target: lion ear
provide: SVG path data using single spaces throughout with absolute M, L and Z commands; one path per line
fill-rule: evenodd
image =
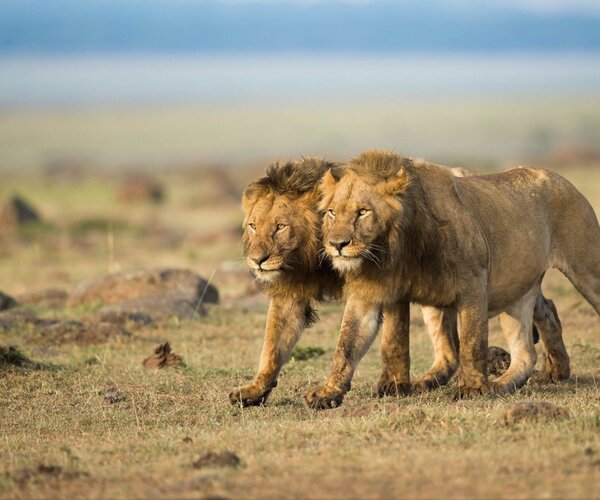
M 396 196 L 402 194 L 408 185 L 410 181 L 409 177 L 405 169 L 401 168 L 395 175 L 391 177 L 383 183 L 382 190 L 385 195 L 392 196 Z
M 242 209 L 248 213 L 261 195 L 264 193 L 264 187 L 259 184 L 255 182 L 251 182 L 246 188 L 242 196 Z
M 321 184 L 322 189 L 327 190 L 331 190 L 335 189 L 335 185 L 337 184 L 343 175 L 343 169 L 340 167 L 334 167 L 327 170 L 322 179 Z

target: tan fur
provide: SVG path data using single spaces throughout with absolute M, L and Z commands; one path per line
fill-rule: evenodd
M 334 368 L 326 387 L 335 389 L 348 387 L 354 367 L 348 368 L 355 358 L 352 335 L 361 336 L 359 317 L 394 303 L 410 301 L 439 308 L 448 308 L 458 313 L 460 324 L 460 357 L 462 373 L 458 391 L 458 397 L 468 397 L 489 392 L 492 388 L 487 377 L 487 323 L 489 317 L 499 315 L 513 354 L 511 366 L 505 375 L 495 381 L 493 389 L 499 392 L 511 392 L 524 384 L 533 369 L 535 354 L 531 340 L 531 325 L 534 307 L 540 296 L 540 284 L 546 270 L 551 267 L 559 268 L 600 314 L 600 227 L 590 204 L 568 181 L 554 173 L 538 169 L 520 168 L 496 175 L 456 178 L 446 169 L 424 162 L 415 162 L 388 152 L 373 151 L 361 155 L 346 167 L 324 176 L 321 208 L 328 213 L 323 222 L 323 242 L 334 266 L 344 274 L 347 301 Z M 307 395 L 309 404 L 318 407 L 324 404 L 319 398 L 328 389 L 320 389 Z M 548 350 L 563 343 L 547 330 L 545 342 Z
M 233 404 L 253 405 L 264 403 L 276 384 L 278 374 L 304 330 L 316 317 L 312 308 L 313 302 L 342 296 L 343 279 L 333 270 L 322 249 L 321 239 L 318 185 L 324 173 L 335 167 L 331 164 L 318 159 L 306 158 L 299 161 L 275 164 L 268 168 L 266 176 L 249 184 L 244 193 L 242 203 L 245 213 L 243 242 L 247 265 L 271 300 L 258 372 L 252 384 L 231 391 L 230 399 Z M 382 346 L 383 369 L 377 389 L 379 395 L 407 393 L 411 390 L 408 357 L 408 323 L 403 316 L 409 312 L 407 302 L 385 307 Z M 437 387 L 448 381 L 459 363 L 452 341 L 452 331 L 443 323 L 430 328 L 436 353 L 440 351 L 438 343 L 451 346 L 443 358 L 424 377 L 434 381 L 427 388 Z M 378 308 L 368 319 L 362 318 L 359 324 L 368 331 L 356 343 L 358 349 L 364 353 L 374 338 L 381 322 L 381 312 Z

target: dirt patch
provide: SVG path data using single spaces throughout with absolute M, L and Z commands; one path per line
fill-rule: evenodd
M 0 311 L 2 311 L 10 309 L 17 306 L 17 302 L 15 299 L 8 295 L 0 291 Z
M 185 366 L 182 357 L 176 354 L 171 352 L 170 344 L 167 342 L 160 345 L 154 350 L 154 354 L 143 361 L 143 367 L 150 369 L 158 369 L 168 367 L 172 367 Z
M 49 288 L 41 290 L 26 293 L 18 296 L 18 302 L 23 305 L 27 305 L 38 306 L 53 309 L 59 309 L 65 307 L 68 296 L 68 292 L 66 290 L 57 288 Z
M 225 451 L 215 452 L 208 452 L 192 463 L 193 467 L 197 469 L 221 467 L 230 467 L 234 468 L 239 467 L 242 463 L 241 459 L 234 453 L 226 450 Z
M 503 422 L 507 425 L 511 425 L 524 420 L 536 420 L 540 418 L 553 420 L 563 418 L 568 418 L 569 414 L 567 410 L 563 408 L 548 402 L 543 402 L 527 401 L 517 403 L 507 408 L 502 417 Z

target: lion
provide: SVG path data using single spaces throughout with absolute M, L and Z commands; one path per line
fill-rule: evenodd
M 304 330 L 316 320 L 313 302 L 340 297 L 343 289 L 343 279 L 324 256 L 321 240 L 322 214 L 319 209 L 320 195 L 318 189 L 322 176 L 337 165 L 319 159 L 307 158 L 298 161 L 271 165 L 267 170 L 267 175 L 248 185 L 241 201 L 245 212 L 243 241 L 247 264 L 271 300 L 258 373 L 252 384 L 236 389 L 229 394 L 232 404 L 255 405 L 264 403 L 277 383 L 278 374 Z M 376 389 L 379 396 L 405 394 L 413 390 L 428 390 L 447 383 L 457 369 L 458 359 L 454 342 L 456 335 L 456 312 L 423 306 L 423 315 L 434 347 L 435 359 L 430 369 L 411 384 L 409 374 L 409 365 L 403 361 L 408 357 L 408 346 L 397 342 L 397 328 L 408 328 L 408 323 L 402 316 L 408 314 L 407 304 L 388 312 L 384 315 L 381 350 L 384 367 Z M 555 328 L 557 322 L 546 314 L 544 302 L 540 302 L 537 321 L 545 328 Z
M 600 226 L 591 204 L 566 179 L 550 171 L 522 167 L 494 175 L 456 177 L 445 168 L 423 161 L 414 161 L 391 152 L 372 151 L 361 154 L 346 166 L 330 169 L 322 179 L 323 245 L 335 268 L 344 275 L 346 304 L 331 373 L 326 384 L 308 393 L 306 399 L 310 407 L 323 408 L 338 404 L 349 389 L 354 369 L 377 331 L 377 318 L 382 310 L 397 309 L 399 304 L 410 302 L 454 310 L 459 315 L 460 361 L 462 373 L 457 385 L 456 398 L 471 398 L 490 393 L 512 393 L 527 381 L 537 361 L 531 333 L 536 303 L 540 301 L 542 280 L 547 269 L 558 268 L 600 315 Z M 507 371 L 491 383 L 488 378 L 487 361 L 488 318 L 499 315 L 501 327 L 511 349 L 511 362 Z M 567 357 L 558 330 L 539 330 L 546 349 L 558 363 Z

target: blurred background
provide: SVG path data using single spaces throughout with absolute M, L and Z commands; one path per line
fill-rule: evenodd
M 207 0 L 0 0 L 0 170 L 40 166 L 73 160 L 108 167 L 133 165 L 153 168 L 185 164 L 215 164 L 226 167 L 312 154 L 343 160 L 366 148 L 383 147 L 445 163 L 490 162 L 507 164 L 597 157 L 600 145 L 600 2 L 592 0 L 426 0 L 421 2 L 364 0 Z
M 207 276 L 219 269 L 240 269 L 240 195 L 245 185 L 271 162 L 308 154 L 341 162 L 368 148 L 391 148 L 408 155 L 489 172 L 521 164 L 545 165 L 566 174 L 595 204 L 600 198 L 600 177 L 592 178 L 600 163 L 600 2 L 588 0 L 427 0 L 421 1 L 343 0 L 0 0 L 0 255 L 3 286 L 21 292 L 47 281 L 67 287 L 94 273 L 158 266 L 192 267 Z

